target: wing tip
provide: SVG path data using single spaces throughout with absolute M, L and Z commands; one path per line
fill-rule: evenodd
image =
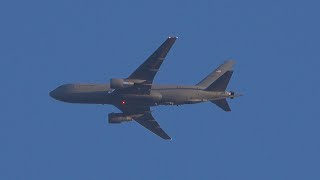
M 161 137 L 165 140 L 169 140 L 172 141 L 172 138 L 166 134 L 167 135 Z
M 229 59 L 225 61 L 225 63 L 229 63 L 233 65 L 234 64 L 237 62 L 233 59 Z
M 168 39 L 178 39 L 178 37 L 176 36 L 169 36 Z

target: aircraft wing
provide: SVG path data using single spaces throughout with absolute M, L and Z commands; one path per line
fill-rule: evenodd
M 128 79 L 145 80 L 144 84 L 152 84 L 154 78 L 164 60 L 167 54 L 173 45 L 177 37 L 168 37 L 168 39 L 142 64 L 126 79 Z
M 143 126 L 155 134 L 166 140 L 171 140 L 171 138 L 167 135 L 154 118 L 151 113 L 151 112 L 147 113 L 146 113 L 142 116 L 134 120 L 136 121 Z
M 141 114 L 143 115 L 133 119 L 137 122 L 155 134 L 166 140 L 171 140 L 171 139 L 161 127 L 152 115 L 150 109 L 150 107 L 146 106 L 117 106 L 123 113 L 135 115 L 133 114 Z

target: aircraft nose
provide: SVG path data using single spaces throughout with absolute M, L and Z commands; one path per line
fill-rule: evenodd
M 64 84 L 66 85 L 62 85 L 53 90 L 49 93 L 50 96 L 55 99 L 61 101 L 65 101 L 68 97 L 68 96 L 70 93 L 72 86 L 68 84 Z
M 53 98 L 57 100 L 60 100 L 62 98 L 64 91 L 64 85 L 60 86 L 50 92 L 49 95 Z
M 52 98 L 57 99 L 58 97 L 56 89 L 54 90 L 52 90 L 49 94 Z

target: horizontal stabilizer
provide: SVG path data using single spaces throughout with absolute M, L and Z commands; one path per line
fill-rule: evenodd
M 231 111 L 231 110 L 226 99 L 220 99 L 218 100 L 212 100 L 211 102 L 215 104 L 219 107 L 225 111 Z

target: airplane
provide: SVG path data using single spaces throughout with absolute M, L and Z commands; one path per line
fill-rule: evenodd
M 108 104 L 113 105 L 123 112 L 121 113 L 112 113 L 108 114 L 108 122 L 111 124 L 117 124 L 134 120 L 155 134 L 166 140 L 172 140 L 170 136 L 163 130 L 153 116 L 150 107 L 162 105 L 173 105 L 194 104 L 210 101 L 225 111 L 231 111 L 226 98 L 233 98 L 241 96 L 241 94 L 236 94 L 232 91 L 225 91 L 233 73 L 232 68 L 236 61 L 230 60 L 226 61 L 197 84 L 188 86 L 182 85 L 161 85 L 153 84 L 154 79 L 167 54 L 178 37 L 168 37 L 164 43 L 135 70 L 131 75 L 126 78 L 110 78 L 110 84 L 65 84 L 58 87 L 49 93 L 51 97 L 57 100 L 69 103 L 100 104 Z

